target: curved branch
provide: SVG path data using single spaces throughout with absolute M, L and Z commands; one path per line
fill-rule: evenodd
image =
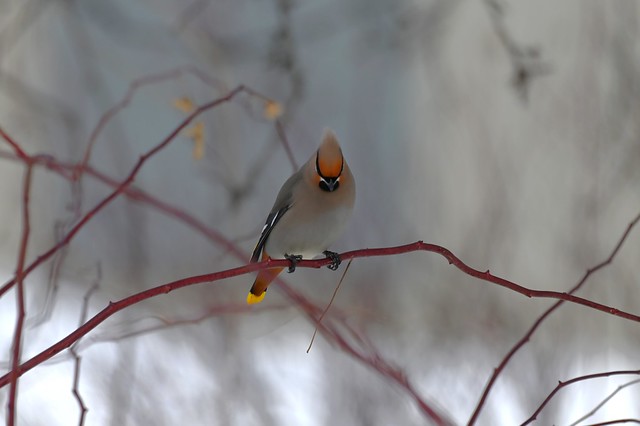
M 111 316 L 127 307 L 148 299 L 185 287 L 197 284 L 217 281 L 246 274 L 268 268 L 285 267 L 289 266 L 289 261 L 285 259 L 277 260 L 269 259 L 259 263 L 248 264 L 243 266 L 213 273 L 189 277 L 158 286 L 135 294 L 116 302 L 112 302 L 106 307 L 80 327 L 61 340 L 19 366 L 18 371 L 13 370 L 0 378 L 0 387 L 6 386 L 11 374 L 21 375 L 70 346 L 79 339 Z M 491 274 L 488 270 L 484 272 L 475 269 L 467 265 L 446 248 L 436 245 L 419 241 L 409 244 L 392 247 L 361 249 L 340 254 L 343 260 L 366 257 L 375 257 L 388 256 L 420 251 L 425 251 L 439 254 L 448 260 L 454 266 L 469 275 L 507 288 L 529 297 L 558 299 L 585 306 L 633 321 L 640 322 L 640 316 L 582 298 L 561 292 L 529 289 L 513 282 Z M 325 258 L 316 260 L 301 260 L 296 267 L 319 268 L 331 264 L 331 259 Z

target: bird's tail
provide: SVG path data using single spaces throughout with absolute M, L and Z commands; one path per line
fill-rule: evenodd
M 260 303 L 264 298 L 267 289 L 270 283 L 281 273 L 284 268 L 273 268 L 271 269 L 266 269 L 260 271 L 249 292 L 247 296 L 247 304 L 253 304 Z

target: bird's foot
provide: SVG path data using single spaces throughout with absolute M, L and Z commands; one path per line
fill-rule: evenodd
M 302 260 L 302 255 L 295 255 L 285 254 L 284 257 L 285 259 L 289 260 L 290 264 L 287 271 L 289 273 L 291 273 L 295 271 L 297 263 Z
M 326 257 L 332 261 L 332 263 L 326 266 L 330 269 L 334 271 L 337 270 L 342 261 L 339 254 L 338 253 L 327 250 L 326 249 L 323 253 Z

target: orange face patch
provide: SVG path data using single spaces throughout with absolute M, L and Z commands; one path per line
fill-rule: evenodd
M 341 150 L 336 138 L 332 132 L 326 132 L 322 142 L 317 152 L 316 159 L 316 166 L 318 174 L 323 177 L 327 178 L 331 177 L 335 178 L 340 176 L 343 168 L 343 158 Z
M 338 177 L 341 175 L 343 167 L 343 159 L 341 154 L 337 157 L 321 156 L 318 151 L 317 162 L 318 174 L 323 177 Z

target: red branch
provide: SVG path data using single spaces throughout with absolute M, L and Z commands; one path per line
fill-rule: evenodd
M 31 157 L 26 154 L 19 144 L 15 142 L 15 140 L 8 135 L 1 127 L 0 130 L 0 135 L 11 147 L 14 151 L 18 157 L 26 163 L 30 163 Z
M 621 370 L 619 371 L 610 371 L 576 377 L 565 382 L 559 381 L 557 386 L 553 390 L 544 400 L 538 408 L 521 426 L 524 426 L 533 422 L 547 404 L 555 395 L 559 390 L 565 387 L 578 382 L 599 378 L 621 375 L 640 375 L 640 370 Z
M 11 426 L 15 425 L 16 418 L 17 397 L 18 379 L 20 375 L 17 372 L 20 365 L 21 351 L 21 344 L 24 327 L 25 310 L 24 289 L 24 268 L 30 231 L 30 210 L 29 212 L 32 171 L 32 166 L 30 162 L 27 162 L 23 183 L 22 216 L 23 228 L 17 263 L 16 274 L 16 282 L 17 290 L 16 295 L 17 315 L 12 347 L 11 363 L 12 369 L 8 374 L 10 382 L 9 398 L 7 404 L 7 425 Z M 16 144 L 17 152 L 21 150 Z
M 112 302 L 83 325 L 61 340 L 24 363 L 19 368 L 16 374 L 20 375 L 65 349 L 109 317 L 121 310 L 144 300 L 188 286 L 207 282 L 211 282 L 246 274 L 264 269 L 289 266 L 289 261 L 284 259 L 278 260 L 269 259 L 265 261 L 218 272 L 185 278 L 140 292 L 116 302 Z M 387 256 L 419 251 L 433 252 L 441 255 L 460 270 L 479 279 L 497 284 L 529 297 L 558 299 L 585 306 L 633 321 L 640 322 L 640 316 L 629 313 L 579 297 L 560 292 L 529 289 L 507 280 L 493 275 L 488 271 L 482 272 L 468 266 L 446 248 L 436 245 L 418 241 L 413 243 L 394 247 L 364 249 L 347 252 L 341 255 L 343 260 L 366 257 L 374 257 Z M 331 264 L 331 260 L 325 258 L 314 260 L 303 260 L 298 263 L 297 267 L 318 268 Z M 0 387 L 7 384 L 9 374 L 0 378 Z
M 499 365 L 494 371 L 483 392 L 481 397 L 468 423 L 469 426 L 473 425 L 476 421 L 492 388 L 498 377 L 502 372 L 512 357 L 529 341 L 536 330 L 550 314 L 560 307 L 565 301 L 559 300 L 543 313 L 534 323 L 524 335 L 511 349 L 502 360 Z M 613 260 L 621 248 L 633 228 L 640 219 L 639 213 L 629 224 L 612 251 L 608 257 L 598 264 L 588 269 L 578 282 L 567 294 L 572 295 L 579 290 L 591 275 L 612 263 Z

